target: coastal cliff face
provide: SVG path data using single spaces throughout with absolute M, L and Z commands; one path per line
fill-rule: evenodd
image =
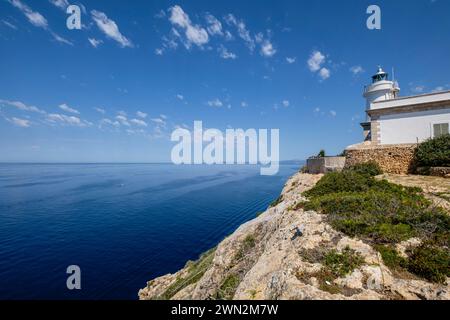
M 287 182 L 277 203 L 253 220 L 242 225 L 215 248 L 207 252 L 196 262 L 190 262 L 180 271 L 160 277 L 148 282 L 146 287 L 139 291 L 139 298 L 143 300 L 156 299 L 251 299 L 259 300 L 272 299 L 360 299 L 450 299 L 450 285 L 446 285 L 430 283 L 414 277 L 394 272 L 384 265 L 380 254 L 369 245 L 358 239 L 349 237 L 333 229 L 326 221 L 325 216 L 314 212 L 295 208 L 298 203 L 306 200 L 301 194 L 315 185 L 322 176 L 298 173 Z M 324 260 L 319 258 L 325 252 L 331 252 L 334 258 L 347 254 L 355 256 L 353 266 L 346 274 L 331 279 L 324 275 Z M 397 246 L 398 252 L 405 252 L 407 248 L 418 244 L 419 239 L 411 239 Z

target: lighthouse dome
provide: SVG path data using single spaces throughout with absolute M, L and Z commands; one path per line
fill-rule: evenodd
M 396 98 L 400 89 L 397 82 L 389 80 L 389 74 L 387 73 L 379 66 L 377 71 L 372 77 L 372 83 L 365 87 L 363 96 L 366 98 L 366 108 L 371 110 L 371 104 L 375 102 L 394 99 Z

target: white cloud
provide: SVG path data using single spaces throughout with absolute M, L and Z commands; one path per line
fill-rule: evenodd
M 307 62 L 309 68 L 311 72 L 315 72 L 319 70 L 324 62 L 325 62 L 325 56 L 319 51 L 314 51 L 311 55 Z
M 12 5 L 20 10 L 27 18 L 30 23 L 36 27 L 38 27 L 47 30 L 52 36 L 58 42 L 70 45 L 74 45 L 72 42 L 60 36 L 54 32 L 49 28 L 48 22 L 44 16 L 38 12 L 33 10 L 27 5 L 23 3 L 19 0 L 8 0 Z
M 337 112 L 333 110 L 331 110 L 330 113 L 331 116 L 334 117 L 337 115 Z
M 60 105 L 59 104 L 59 108 L 64 111 L 70 113 L 76 114 L 80 114 L 81 113 L 77 110 L 73 108 L 72 108 L 66 104 L 65 103 Z
M 241 39 L 243 39 L 250 51 L 253 51 L 255 48 L 255 40 L 251 37 L 250 33 L 247 29 L 246 25 L 245 24 L 241 19 L 239 22 L 233 14 L 227 14 L 229 15 L 225 16 L 225 20 L 228 25 L 232 25 L 236 27 L 237 29 L 238 34 Z
M 266 40 L 262 43 L 261 48 L 261 54 L 265 57 L 272 57 L 277 52 L 273 45 L 270 41 Z
M 116 121 L 117 119 L 120 123 L 121 124 L 126 126 L 130 126 L 130 122 L 129 124 L 127 117 L 122 114 L 118 114 L 120 115 L 116 116 Z
M 436 88 L 431 91 L 433 92 L 438 92 L 443 91 L 446 89 L 442 86 L 440 86 L 436 87 Z
M 221 58 L 226 59 L 236 59 L 237 57 L 237 55 L 233 53 L 228 51 L 223 45 L 219 45 L 221 46 L 218 49 L 219 53 Z
M 244 101 L 242 101 L 241 104 L 242 107 L 248 107 L 248 103 Z
M 113 20 L 109 19 L 105 13 L 96 10 L 92 10 L 91 13 L 92 18 L 95 22 L 100 30 L 109 38 L 119 43 L 121 47 L 133 47 L 133 43 L 121 33 L 117 24 Z
M 10 3 L 15 7 L 22 11 L 22 12 L 27 18 L 30 23 L 37 27 L 44 28 L 42 29 L 47 29 L 48 27 L 48 23 L 44 16 L 39 13 L 40 12 L 33 11 L 30 7 L 23 3 L 19 0 L 9 0 Z
M 2 20 L 2 23 L 12 29 L 16 30 L 18 29 L 17 26 L 16 26 L 10 22 L 6 21 L 7 20 Z
M 52 31 L 50 31 L 50 33 L 56 41 L 62 43 L 73 46 L 73 43 L 70 41 L 60 36 L 54 32 Z
M 222 107 L 223 105 L 222 101 L 221 101 L 217 98 L 213 100 L 211 100 L 207 102 L 208 106 L 213 107 Z
M 23 111 L 36 112 L 36 113 L 45 114 L 46 112 L 34 106 L 30 106 L 20 101 L 16 101 L 2 100 L 0 98 L 0 104 L 2 105 L 6 105 L 11 106 Z
M 208 24 L 207 30 L 208 32 L 211 36 L 218 35 L 223 35 L 222 26 L 221 22 L 215 17 L 212 15 L 208 13 L 209 14 L 206 14 L 205 18 Z
M 96 48 L 104 42 L 102 40 L 98 40 L 94 38 L 88 38 L 88 40 L 93 47 Z
M 357 66 L 353 66 L 349 69 L 351 73 L 352 72 L 355 75 L 357 75 L 366 71 L 360 66 L 358 64 Z
M 166 121 L 164 119 L 160 118 L 154 118 L 150 120 L 160 126 L 164 126 L 166 125 Z
M 184 96 L 180 94 L 177 94 L 176 97 L 178 100 L 183 101 L 184 100 Z
M 421 85 L 417 85 L 419 86 L 416 86 L 412 88 L 411 89 L 412 92 L 417 93 L 422 93 L 424 91 L 425 87 L 426 86 Z
M 137 111 L 136 114 L 139 118 L 143 118 L 144 119 L 148 116 L 147 113 L 145 113 L 141 111 Z
M 70 5 L 68 1 L 66 0 L 49 0 L 50 4 L 51 3 L 55 6 L 61 9 L 65 9 L 64 10 Z
M 155 50 L 155 54 L 160 56 L 163 55 L 164 51 L 162 48 L 158 48 L 156 49 Z
M 113 121 L 107 118 L 105 118 L 100 121 L 99 127 L 102 128 L 105 126 L 112 126 L 117 128 L 121 126 L 120 125 L 119 121 Z
M 30 121 L 28 120 L 18 118 L 14 117 L 11 119 L 7 118 L 7 120 L 17 126 L 27 128 L 25 127 L 30 127 Z
M 284 100 L 283 99 L 282 104 L 284 107 L 289 107 L 290 106 L 290 102 L 288 100 Z
M 138 126 L 147 127 L 147 123 L 144 121 L 140 119 L 132 119 L 131 118 L 130 123 L 134 124 Z
M 106 112 L 104 109 L 96 107 L 96 108 L 93 109 L 102 114 L 103 114 L 107 113 Z
M 319 72 L 319 75 L 322 80 L 325 80 L 329 78 L 331 73 L 330 74 L 330 70 L 326 68 L 321 68 Z
M 84 121 L 77 117 L 73 116 L 69 116 L 62 114 L 50 114 L 47 116 L 47 120 L 53 123 L 57 123 L 63 125 L 68 125 L 72 126 L 85 127 L 89 125 L 91 125 L 91 123 Z
M 193 43 L 194 44 L 200 47 L 209 42 L 208 32 L 203 28 L 201 26 L 192 24 L 192 23 L 189 17 L 183 10 L 180 6 L 176 5 L 170 8 L 169 7 L 170 14 L 169 21 L 175 26 L 180 28 L 184 30 L 186 39 L 185 43 L 185 47 L 189 49 Z
M 290 64 L 292 64 L 296 62 L 296 57 L 286 57 L 286 61 Z

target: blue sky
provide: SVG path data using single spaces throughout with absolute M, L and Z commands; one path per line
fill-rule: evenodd
M 450 89 L 450 1 L 439 0 L 393 1 L 249 1 L 89 1 L 73 2 L 82 8 L 82 30 L 69 30 L 66 26 L 65 0 L 0 0 L 0 161 L 78 162 L 169 162 L 171 147 L 170 134 L 177 126 L 193 127 L 193 120 L 202 120 L 205 127 L 222 129 L 233 128 L 280 128 L 280 159 L 303 159 L 323 148 L 330 154 L 341 152 L 346 146 L 361 141 L 362 133 L 359 124 L 364 118 L 363 86 L 368 83 L 377 66 L 381 65 L 389 72 L 393 66 L 404 96 Z M 372 4 L 380 5 L 382 15 L 382 30 L 366 29 L 366 8 Z

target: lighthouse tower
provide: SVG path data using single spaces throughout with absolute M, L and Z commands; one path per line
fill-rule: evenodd
M 378 70 L 376 74 L 372 76 L 372 84 L 365 87 L 363 95 L 366 100 L 366 110 L 370 110 L 373 102 L 395 99 L 398 95 L 400 89 L 395 81 L 390 81 L 388 73 L 384 72 L 382 68 L 378 66 Z
M 400 89 L 397 82 L 389 80 L 389 75 L 379 66 L 376 74 L 372 76 L 372 84 L 365 86 L 363 96 L 366 100 L 366 121 L 360 124 L 363 128 L 365 141 L 370 141 L 372 138 L 371 121 L 372 121 L 368 111 L 370 111 L 373 107 L 373 103 L 382 101 L 391 100 L 397 98 L 400 91 Z

